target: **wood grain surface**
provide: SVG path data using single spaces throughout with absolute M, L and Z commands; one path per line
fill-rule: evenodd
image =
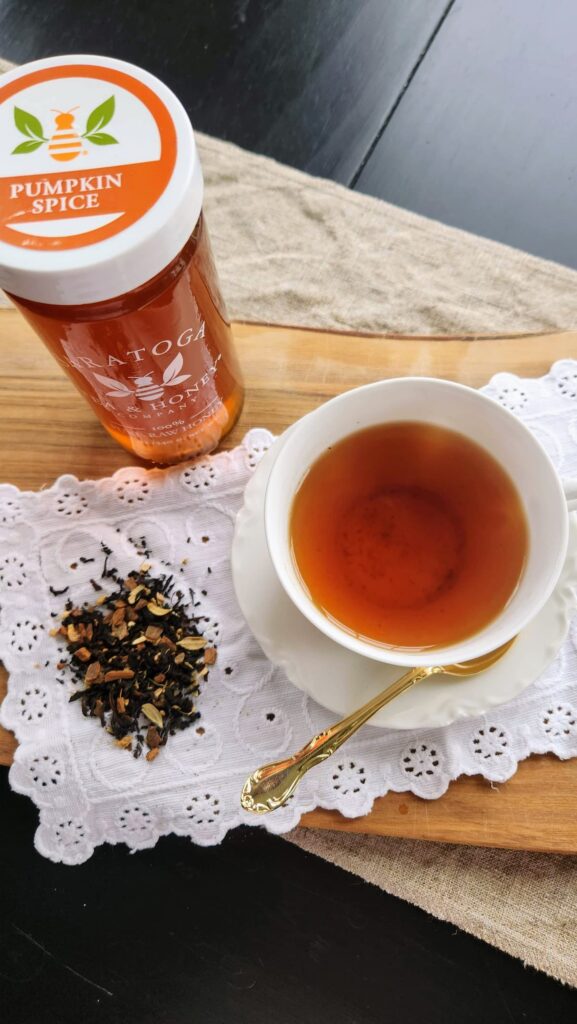
M 557 358 L 577 357 L 577 332 L 504 338 L 436 339 L 359 336 L 262 325 L 235 324 L 234 331 L 246 378 L 247 398 L 241 420 L 225 444 L 231 448 L 251 426 L 264 426 L 277 433 L 331 396 L 355 386 L 391 376 L 430 375 L 480 386 L 495 372 L 505 369 L 528 377 L 543 374 Z M 577 853 L 577 760 L 562 763 L 549 756 L 529 759 L 508 783 L 496 787 L 480 778 L 458 779 L 442 799 L 429 802 L 409 795 L 391 793 L 377 801 L 370 816 L 348 821 L 335 812 L 317 810 L 305 816 L 302 823 L 314 827 L 481 845 Z M 72 473 L 81 478 L 96 478 L 113 472 L 131 460 L 107 435 L 57 365 L 15 311 L 0 310 L 0 344 L 2 348 L 2 372 L 0 380 L 0 462 L 2 479 L 27 490 L 49 485 L 61 473 Z M 0 764 L 10 764 L 16 747 L 12 736 L 0 729 Z

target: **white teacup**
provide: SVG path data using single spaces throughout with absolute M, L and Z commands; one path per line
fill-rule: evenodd
M 289 432 L 273 466 L 265 497 L 265 528 L 270 555 L 281 584 L 295 605 L 317 628 L 339 644 L 369 658 L 402 666 L 451 664 L 481 656 L 513 638 L 542 608 L 555 586 L 565 560 L 568 538 L 568 502 L 577 501 L 577 481 L 561 482 L 548 455 L 527 428 L 515 416 L 488 397 L 469 387 L 438 379 L 415 377 L 382 381 L 347 392 L 331 400 L 298 422 Z M 360 429 L 396 421 L 421 421 L 458 431 L 488 450 L 508 472 L 523 502 L 529 530 L 529 547 L 526 563 L 518 588 L 502 612 L 481 631 L 456 644 L 419 652 L 381 645 L 351 633 L 324 614 L 311 599 L 300 580 L 291 554 L 290 519 L 293 498 L 310 466 L 333 444 Z

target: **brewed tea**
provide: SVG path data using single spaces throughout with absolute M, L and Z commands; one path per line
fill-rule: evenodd
M 362 430 L 333 445 L 312 465 L 295 496 L 291 516 L 291 536 L 293 556 L 303 584 L 318 607 L 348 631 L 383 645 L 420 650 L 454 644 L 480 631 L 504 609 L 518 586 L 528 550 L 528 529 L 522 502 L 511 479 L 493 456 L 465 436 L 448 429 L 421 422 L 394 422 Z

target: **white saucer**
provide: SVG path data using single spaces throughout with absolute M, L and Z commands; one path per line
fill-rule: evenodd
M 339 715 L 347 714 L 374 696 L 402 674 L 402 669 L 365 658 L 343 648 L 316 629 L 293 605 L 278 580 L 269 555 L 264 528 L 264 499 L 268 478 L 283 441 L 281 437 L 265 455 L 246 488 L 243 507 L 237 518 L 232 549 L 232 575 L 238 602 L 250 628 L 268 658 L 283 668 L 291 682 L 322 705 Z M 567 633 L 573 611 L 577 605 L 577 520 L 572 516 L 568 553 L 563 572 L 551 597 L 537 617 L 520 635 L 510 651 L 488 671 L 463 681 L 444 676 L 433 677 L 411 689 L 375 715 L 372 725 L 398 729 L 416 729 L 445 726 L 456 720 L 481 714 L 493 707 L 510 701 L 538 678 L 555 657 Z

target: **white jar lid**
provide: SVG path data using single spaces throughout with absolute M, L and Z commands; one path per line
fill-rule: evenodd
M 0 77 L 0 287 L 16 296 L 43 303 L 79 305 L 104 300 L 129 292 L 162 271 L 186 244 L 200 215 L 203 196 L 202 173 L 190 120 L 176 96 L 155 77 L 130 64 L 115 59 L 81 55 L 69 55 L 29 63 Z

